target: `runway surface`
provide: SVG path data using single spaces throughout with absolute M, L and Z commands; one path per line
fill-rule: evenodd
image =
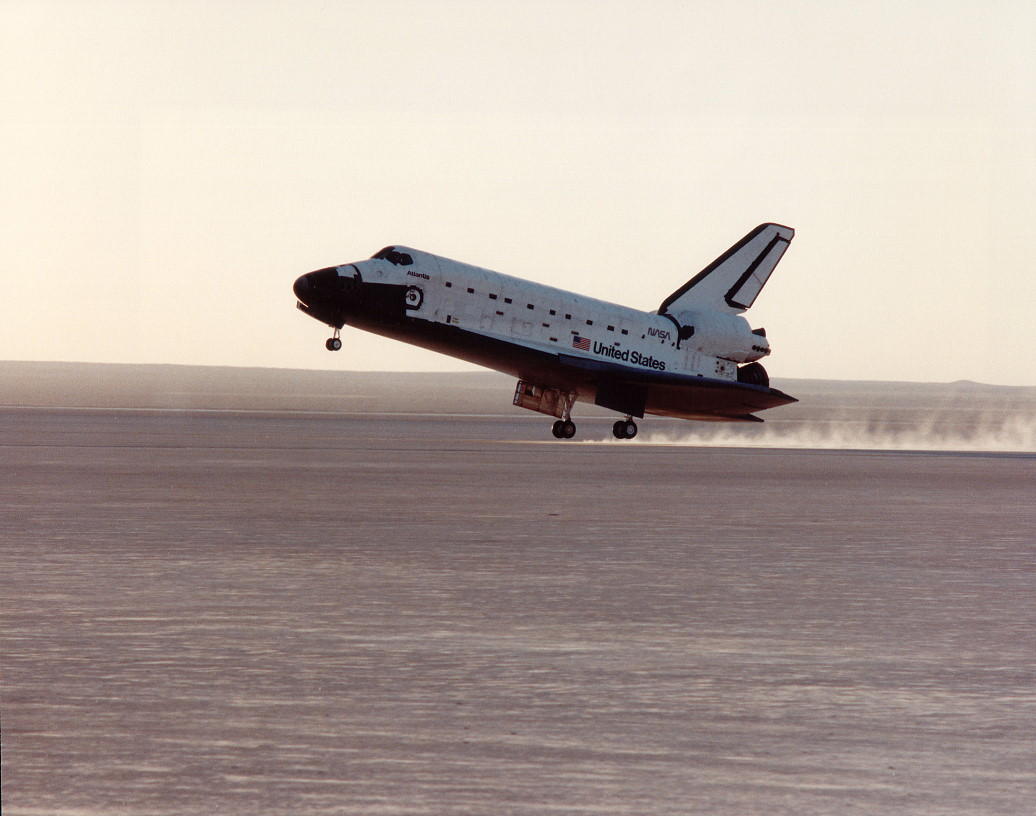
M 869 452 L 707 448 L 553 442 L 543 418 L 0 409 L 0 713 L 4 814 L 828 814 L 832 813 L 1031 814 L 1036 793 L 1036 455 Z M 608 419 L 580 423 L 580 438 L 607 438 Z

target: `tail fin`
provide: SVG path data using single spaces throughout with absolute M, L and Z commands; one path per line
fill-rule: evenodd
M 776 224 L 763 224 L 756 228 L 664 301 L 658 310 L 659 314 L 680 310 L 707 308 L 735 314 L 745 311 L 752 305 L 789 245 L 794 233 L 794 229 Z

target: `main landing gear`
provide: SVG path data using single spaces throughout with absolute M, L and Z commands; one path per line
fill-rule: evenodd
M 325 346 L 328 351 L 339 351 L 342 347 L 342 342 L 340 338 L 340 329 L 336 328 L 332 337 L 326 341 Z
M 620 439 L 631 439 L 635 437 L 638 431 L 638 427 L 631 417 L 627 417 L 623 420 L 616 421 L 613 425 L 612 432 L 615 438 Z
M 613 424 L 612 432 L 616 439 L 632 439 L 637 435 L 638 427 L 631 417 L 617 421 Z M 554 422 L 552 428 L 552 433 L 555 438 L 562 439 L 570 439 L 574 437 L 576 429 L 574 422 L 570 419 L 560 419 Z
M 553 423 L 552 429 L 552 433 L 555 438 L 562 439 L 570 439 L 574 437 L 576 430 L 575 424 L 569 419 L 559 419 Z

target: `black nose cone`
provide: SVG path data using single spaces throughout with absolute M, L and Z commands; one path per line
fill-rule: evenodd
M 309 275 L 303 275 L 296 280 L 293 286 L 293 291 L 297 299 L 303 303 L 308 303 L 308 299 L 311 294 L 312 287 L 309 279 Z

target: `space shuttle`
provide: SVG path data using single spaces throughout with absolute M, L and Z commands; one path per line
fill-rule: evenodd
M 324 268 L 298 277 L 293 287 L 298 309 L 334 330 L 325 345 L 330 352 L 342 349 L 341 329 L 347 325 L 438 352 L 511 375 L 518 379 L 512 404 L 556 418 L 551 429 L 557 439 L 572 439 L 577 431 L 571 413 L 577 401 L 595 404 L 621 414 L 611 430 L 617 439 L 632 439 L 639 429 L 635 420 L 649 414 L 707 421 L 761 422 L 754 412 L 798 401 L 769 385 L 768 374 L 759 361 L 771 352 L 765 328 L 752 328 L 743 314 L 751 307 L 790 244 L 795 230 L 772 222 L 757 227 L 665 299 L 655 311 L 642 311 L 496 272 L 404 246 L 388 246 L 367 260 Z

